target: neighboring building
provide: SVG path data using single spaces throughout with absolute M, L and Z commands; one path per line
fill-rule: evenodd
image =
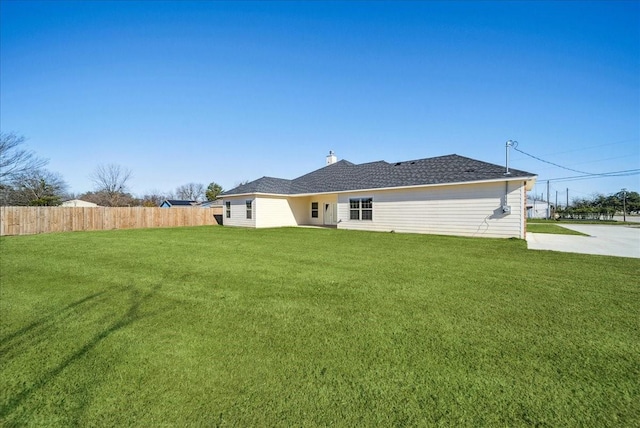
M 223 204 L 222 201 L 223 200 L 217 199 L 213 201 L 206 201 L 199 204 L 198 206 L 202 208 L 213 208 L 222 207 Z
M 161 203 L 160 207 L 164 208 L 177 207 L 191 207 L 196 206 L 198 205 L 197 201 L 180 200 L 166 199 Z
M 66 207 L 98 207 L 98 205 L 94 203 L 78 199 L 75 199 L 71 200 L 65 201 L 59 206 Z
M 526 204 L 527 212 L 527 218 L 538 219 L 544 219 L 548 218 L 549 214 L 549 205 L 547 202 L 538 200 L 531 199 L 527 199 L 527 206 Z
M 212 214 L 219 225 L 223 225 L 223 204 L 221 199 L 215 199 L 217 200 L 201 202 L 198 206 L 204 208 L 210 209 Z
M 526 191 L 531 190 L 537 176 L 531 173 L 512 169 L 506 175 L 504 167 L 456 155 L 451 155 L 393 163 L 382 161 L 360 164 L 354 164 L 345 160 L 337 161 L 332 151 L 327 158 L 327 166 L 292 180 L 269 177 L 263 177 L 222 193 L 224 224 L 228 226 L 242 226 L 255 228 L 306 225 L 323 225 L 346 229 L 492 237 L 515 237 L 524 239 L 526 231 Z

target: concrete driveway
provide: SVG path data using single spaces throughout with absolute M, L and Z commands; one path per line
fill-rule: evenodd
M 588 236 L 559 235 L 540 233 L 527 233 L 527 245 L 530 250 L 544 250 L 625 257 L 640 258 L 640 228 L 624 226 L 596 225 L 569 225 L 561 224 L 562 227 L 587 234 Z

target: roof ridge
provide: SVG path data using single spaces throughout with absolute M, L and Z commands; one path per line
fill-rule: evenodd
M 336 166 L 341 164 L 347 166 L 355 166 L 357 165 L 345 159 L 341 160 L 331 164 L 326 165 L 317 169 L 297 177 L 291 180 L 293 181 L 306 176 L 328 168 Z
M 256 180 L 253 181 L 255 181 L 263 179 L 273 179 L 280 180 L 291 181 L 291 179 L 282 178 L 278 177 L 266 176 L 264 176 Z
M 384 160 L 379 160 L 377 161 L 367 162 L 359 164 L 354 164 L 357 166 L 361 166 L 373 164 L 379 163 L 383 163 L 389 165 L 393 164 Z

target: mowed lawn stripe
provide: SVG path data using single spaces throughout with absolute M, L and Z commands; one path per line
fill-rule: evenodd
M 524 241 L 294 228 L 254 230 L 217 227 L 198 227 L 58 234 L 1 238 L 0 243 L 1 384 L 0 417 L 8 425 L 83 425 L 368 426 L 375 425 L 632 426 L 640 423 L 640 320 L 639 261 L 635 259 L 528 251 Z
M 536 233 L 561 234 L 568 235 L 589 236 L 586 234 L 562 227 L 562 225 L 553 224 L 545 223 L 531 223 L 527 225 L 527 232 Z

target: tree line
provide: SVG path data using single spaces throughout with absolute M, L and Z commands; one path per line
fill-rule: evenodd
M 93 185 L 93 190 L 78 194 L 68 193 L 68 186 L 60 174 L 44 168 L 48 162 L 23 147 L 25 138 L 14 133 L 0 133 L 0 205 L 25 206 L 56 206 L 69 199 L 80 199 L 103 206 L 138 206 L 157 207 L 166 199 L 176 199 L 200 202 L 215 200 L 224 189 L 214 181 L 207 186 L 200 183 L 189 183 L 179 186 L 173 191 L 166 192 L 155 190 L 138 197 L 129 193 L 128 184 L 133 175 L 131 170 L 116 164 L 98 165 L 89 178 Z M 578 198 L 573 200 L 571 206 L 556 210 L 556 214 L 563 218 L 597 219 L 601 218 L 610 219 L 617 213 L 640 214 L 640 196 L 637 192 L 624 189 L 616 193 L 609 195 L 597 194 L 589 198 Z
M 224 189 L 213 181 L 207 186 L 200 183 L 188 183 L 177 187 L 174 191 L 165 192 L 154 190 L 138 198 L 131 194 L 128 186 L 133 174 L 131 170 L 116 164 L 99 164 L 89 178 L 93 185 L 93 190 L 78 194 L 70 193 L 67 184 L 59 173 L 53 172 L 45 168 L 49 161 L 38 157 L 35 153 L 24 148 L 25 138 L 14 133 L 0 133 L 0 205 L 11 206 L 57 206 L 70 199 L 80 199 L 103 206 L 138 206 L 157 207 L 166 199 L 178 199 L 199 202 L 215 200 Z
M 591 219 L 595 220 L 600 219 L 613 219 L 614 215 L 619 213 L 632 214 L 640 214 L 640 194 L 635 191 L 629 191 L 625 188 L 620 191 L 609 195 L 597 194 L 588 198 L 579 198 L 573 199 L 571 206 L 556 210 L 556 214 L 561 218 L 584 219 Z

